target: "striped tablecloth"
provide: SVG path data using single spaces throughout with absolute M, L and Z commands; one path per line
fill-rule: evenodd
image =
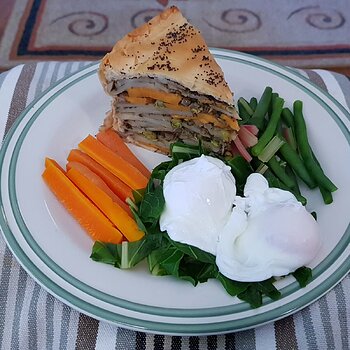
M 72 309 L 53 297 L 43 289 L 22 269 L 5 244 L 4 239 L 0 235 L 0 349 L 99 349 L 107 350 L 112 349 L 171 349 L 175 350 L 188 349 L 248 349 L 350 349 L 350 274 L 326 295 L 308 307 L 293 315 L 276 322 L 253 329 L 230 334 L 204 337 L 176 337 L 147 334 L 128 330 L 91 318 Z M 19 66 L 0 75 L 0 138 L 2 139 L 22 110 L 35 98 L 52 84 L 66 75 L 79 69 L 90 62 L 54 63 L 44 62 Z M 344 76 L 320 70 L 298 71 L 307 77 L 331 94 L 348 109 L 350 108 L 350 80 Z

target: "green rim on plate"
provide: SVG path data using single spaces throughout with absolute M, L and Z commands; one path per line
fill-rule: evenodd
M 97 65 L 93 64 L 58 82 L 28 106 L 18 119 L 11 129 L 6 138 L 0 153 L 0 163 L 2 168 L 7 149 L 14 134 L 23 119 L 36 103 L 40 105 L 24 126 L 16 142 L 9 166 L 9 174 L 8 179 L 2 179 L 2 172 L 0 176 L 1 182 L 8 180 L 8 186 L 11 208 L 19 229 L 30 249 L 59 277 L 82 292 L 106 303 L 134 311 L 158 316 L 181 317 L 212 317 L 239 313 L 250 309 L 247 303 L 241 303 L 229 306 L 199 309 L 180 309 L 155 307 L 132 302 L 109 295 L 91 287 L 78 280 L 51 260 L 36 242 L 26 225 L 18 205 L 15 180 L 18 156 L 27 133 L 45 108 L 58 96 L 72 86 L 82 81 L 96 72 Z M 261 314 L 235 320 L 206 324 L 170 324 L 151 321 L 147 321 L 120 315 L 93 305 L 66 291 L 40 271 L 31 261 L 16 240 L 7 224 L 1 196 L 2 214 L 0 218 L 1 225 L 6 241 L 14 254 L 26 270 L 41 284 L 49 291 L 68 304 L 86 313 L 98 318 L 136 329 L 156 332 L 176 334 L 202 334 L 217 333 L 243 329 L 258 325 L 286 316 L 307 305 L 321 296 L 344 277 L 350 269 L 350 261 L 344 261 L 334 274 L 324 282 L 308 292 L 300 298 Z M 263 65 L 263 63 L 275 66 L 291 75 L 303 80 L 318 90 L 321 94 L 326 96 L 350 119 L 349 115 L 341 105 L 330 96 L 326 94 L 304 77 L 286 68 L 265 60 L 236 52 L 214 49 L 221 54 L 215 54 L 216 58 L 243 63 L 269 72 L 289 82 L 305 92 L 321 105 L 337 124 L 349 143 L 350 138 L 349 131 L 341 120 L 332 109 L 316 94 L 289 76 Z M 314 280 L 322 275 L 339 257 L 349 244 L 350 240 L 350 230 L 348 226 L 343 236 L 334 249 L 314 270 Z M 281 289 L 283 299 L 299 290 L 298 283 L 294 282 Z M 47 99 L 46 95 L 56 87 L 59 89 Z M 274 302 L 266 298 L 263 305 L 267 305 Z M 241 57 L 233 57 L 229 54 L 233 54 Z M 263 62 L 261 64 L 252 61 Z M 69 78 L 71 82 L 66 83 Z

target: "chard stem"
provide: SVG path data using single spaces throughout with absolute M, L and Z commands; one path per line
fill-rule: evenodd
M 265 147 L 260 154 L 259 153 L 258 159 L 265 163 L 269 161 L 276 153 L 282 146 L 282 145 L 286 142 L 277 135 L 275 135 Z
M 122 247 L 121 262 L 120 268 L 125 269 L 129 267 L 128 264 L 128 259 L 129 261 L 128 254 L 128 243 L 127 241 L 123 241 L 122 243 Z

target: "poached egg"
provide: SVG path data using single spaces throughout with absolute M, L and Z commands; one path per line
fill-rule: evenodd
M 250 282 L 261 281 L 274 276 L 282 276 L 293 272 L 298 268 L 311 262 L 320 247 L 318 224 L 291 192 L 275 188 L 269 188 L 267 180 L 260 174 L 254 173 L 248 177 L 244 190 L 244 197 L 236 196 L 235 180 L 228 166 L 219 159 L 202 155 L 202 156 L 180 164 L 172 169 L 165 177 L 163 187 L 165 202 L 165 208 L 160 218 L 160 229 L 166 231 L 172 240 L 195 246 L 216 256 L 216 263 L 220 272 L 231 280 Z
M 283 276 L 295 271 L 299 267 L 309 264 L 318 252 L 320 245 L 320 240 L 317 223 L 292 193 L 276 188 L 269 188 L 267 180 L 260 174 L 254 173 L 249 176 L 244 191 L 245 198 L 237 198 L 230 217 L 225 226 L 219 234 L 216 258 L 216 263 L 220 272 L 230 279 L 247 282 L 261 281 L 274 276 Z
M 212 157 L 202 155 L 202 156 L 182 163 L 171 169 L 165 177 L 163 184 L 163 190 L 165 201 L 165 208 L 160 218 L 160 227 L 162 231 L 167 231 L 170 238 L 175 241 L 195 246 L 209 253 L 216 254 L 219 230 L 226 224 L 231 214 L 233 204 L 235 199 L 236 193 L 235 179 L 232 174 L 229 167 L 220 160 Z

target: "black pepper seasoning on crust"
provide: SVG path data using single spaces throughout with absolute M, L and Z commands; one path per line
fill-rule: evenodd
M 197 45 L 196 47 L 191 49 L 192 52 L 194 53 L 198 53 L 205 50 L 205 46 L 203 46 Z
M 186 43 L 188 38 L 192 38 L 197 35 L 196 31 L 193 26 L 188 23 L 184 23 L 183 25 L 178 25 L 173 29 L 165 34 L 165 39 L 161 39 L 157 49 L 158 50 L 153 53 L 152 60 L 156 62 L 147 68 L 149 70 L 155 70 L 156 68 L 160 70 L 176 71 L 180 68 L 173 67 L 167 55 L 176 51 L 171 51 L 170 48 L 174 45 Z M 204 70 L 205 76 L 200 78 L 201 80 L 212 86 L 216 87 L 222 82 L 226 87 L 227 85 L 222 74 L 217 73 L 212 70 L 208 71 Z M 199 44 L 192 48 L 191 47 L 191 52 L 195 54 L 191 57 L 191 61 L 197 59 L 197 54 L 206 50 L 205 45 L 199 45 Z M 212 61 L 209 56 L 203 55 L 201 60 L 206 62 L 204 66 L 210 66 L 210 62 Z M 198 74 L 194 78 L 198 80 L 199 76 Z M 203 67 L 203 65 L 199 63 L 199 67 Z M 160 63 L 166 60 L 167 59 L 166 63 Z M 201 72 L 200 76 L 204 76 Z M 189 58 L 185 59 L 189 61 Z
M 176 25 L 175 28 L 165 34 L 165 39 L 161 39 L 156 51 L 155 50 L 152 56 L 152 60 L 153 64 L 147 67 L 148 71 L 153 71 L 157 68 L 158 70 L 177 71 L 180 69 L 173 66 L 171 63 L 167 54 L 170 54 L 176 50 L 169 50 L 172 46 L 181 44 L 186 43 L 188 38 L 192 38 L 197 35 L 196 31 L 194 27 L 188 23 L 185 23 L 181 25 Z M 198 53 L 206 49 L 205 45 L 199 45 L 199 44 L 190 50 L 196 55 L 191 57 L 192 60 L 196 59 Z M 212 86 L 215 82 L 212 76 L 206 79 L 201 79 L 205 81 Z M 209 60 L 209 56 L 203 56 L 201 60 Z M 156 45 L 152 40 L 151 45 Z M 209 63 L 204 64 L 209 66 Z M 189 61 L 189 58 L 185 59 Z M 166 59 L 166 63 L 162 63 L 165 61 Z M 196 76 L 195 79 L 199 79 Z M 202 67 L 202 64 L 199 66 Z
M 186 43 L 188 38 L 191 38 L 197 34 L 193 26 L 187 23 L 182 24 L 184 25 L 178 25 L 172 30 L 167 32 L 164 39 L 161 39 L 156 51 L 155 50 L 152 56 L 152 60 L 153 64 L 147 67 L 148 70 L 155 70 L 156 68 L 160 70 L 177 71 L 180 69 L 173 66 L 170 61 L 168 55 L 175 51 L 169 50 L 176 44 L 182 44 Z M 193 52 L 198 52 L 204 50 L 204 46 L 197 45 Z M 191 59 L 195 59 L 197 55 L 194 55 Z M 155 44 L 155 42 L 151 42 L 151 46 Z M 167 60 L 165 64 L 160 61 L 164 61 Z

